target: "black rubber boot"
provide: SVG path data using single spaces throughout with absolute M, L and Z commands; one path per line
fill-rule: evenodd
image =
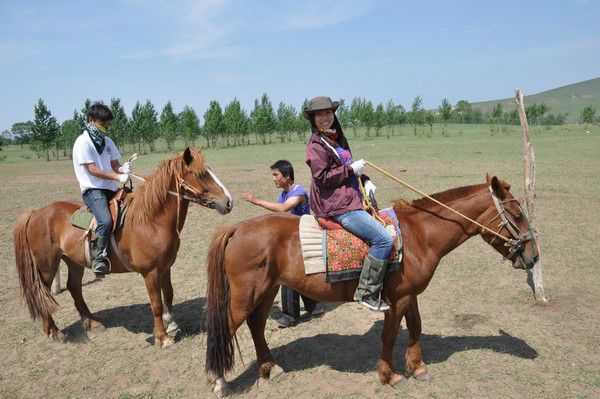
M 359 279 L 359 283 L 354 295 L 354 300 L 371 310 L 376 311 L 386 311 L 390 308 L 386 303 L 381 301 L 381 291 L 383 286 L 383 282 L 387 267 L 388 260 L 380 260 L 368 255 L 365 258 L 365 259 Z
M 97 277 L 103 276 L 110 273 L 110 263 L 108 259 L 107 251 L 108 243 L 108 238 L 99 236 L 93 244 L 92 249 L 92 270 Z

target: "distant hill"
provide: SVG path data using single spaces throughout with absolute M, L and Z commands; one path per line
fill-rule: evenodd
M 600 78 L 596 78 L 589 80 L 564 86 L 554 89 L 531 95 L 525 95 L 524 102 L 526 106 L 531 105 L 535 103 L 539 104 L 544 103 L 551 108 L 549 113 L 556 115 L 568 113 L 567 118 L 567 123 L 575 123 L 579 121 L 579 116 L 584 107 L 588 105 L 593 105 L 596 109 L 596 115 L 600 114 Z M 499 101 L 501 103 L 505 112 L 514 109 L 515 105 L 513 97 L 505 99 L 471 103 L 473 108 L 482 110 L 484 114 L 492 111 Z

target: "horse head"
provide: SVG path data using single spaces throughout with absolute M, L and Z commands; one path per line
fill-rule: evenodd
M 533 267 L 539 258 L 538 248 L 535 242 L 536 234 L 532 229 L 525 208 L 524 200 L 514 197 L 510 192 L 510 184 L 494 176 L 486 175 L 493 204 L 482 216 L 484 226 L 489 228 L 506 239 L 504 240 L 486 230 L 481 231 L 482 238 L 492 246 L 507 259 L 511 261 L 514 268 L 523 269 L 529 269 Z
M 193 150 L 188 147 L 182 154 L 182 162 L 178 177 L 178 192 L 185 196 L 185 198 L 209 208 L 217 210 L 221 214 L 226 214 L 231 211 L 233 204 L 232 198 L 228 190 L 213 172 L 205 164 L 203 154 L 199 151 Z

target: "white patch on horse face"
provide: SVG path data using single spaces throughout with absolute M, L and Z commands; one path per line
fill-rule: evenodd
M 206 167 L 206 171 L 210 174 L 214 181 L 221 187 L 225 194 L 229 199 L 230 204 L 233 204 L 233 200 L 229 191 L 213 172 L 211 171 L 209 167 Z

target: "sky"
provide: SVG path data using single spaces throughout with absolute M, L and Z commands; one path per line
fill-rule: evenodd
M 304 99 L 324 95 L 348 101 L 361 96 L 376 104 L 391 101 L 408 109 L 416 96 L 421 96 L 425 108 L 436 108 L 445 97 L 453 104 L 462 99 L 472 102 L 512 97 L 518 87 L 525 96 L 600 76 L 600 0 L 504 1 L 303 0 L 172 0 L 40 1 L 0 0 L 0 132 L 11 127 L 13 123 L 33 120 L 33 108 L 40 97 L 60 123 L 72 117 L 74 110 L 80 110 L 86 99 L 109 102 L 119 97 L 129 115 L 136 102 L 150 100 L 159 113 L 169 100 L 177 113 L 189 105 L 202 117 L 211 100 L 218 100 L 223 108 L 236 97 L 248 112 L 263 93 L 267 93 L 275 109 L 281 101 L 299 109 Z

